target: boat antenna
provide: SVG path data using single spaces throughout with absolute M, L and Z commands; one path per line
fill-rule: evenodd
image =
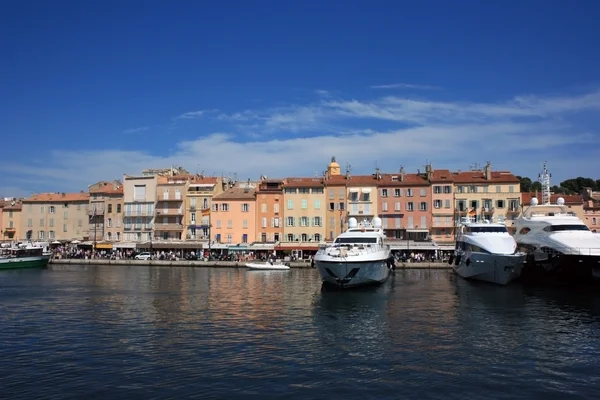
M 551 175 L 548 171 L 547 167 L 547 163 L 548 162 L 544 161 L 543 166 L 543 173 L 539 174 L 538 179 L 541 184 L 542 188 L 542 204 L 550 204 L 551 200 L 550 181 Z

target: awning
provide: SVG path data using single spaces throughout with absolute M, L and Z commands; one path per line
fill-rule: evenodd
M 215 184 L 190 184 L 189 187 L 198 187 L 211 188 L 215 186 Z
M 352 193 L 358 193 L 359 191 L 359 189 L 357 188 L 349 188 L 349 192 Z
M 111 243 L 96 243 L 95 247 L 97 248 L 95 249 L 113 249 L 113 244 Z
M 369 188 L 362 188 L 362 193 L 371 193 L 371 189 Z
M 406 229 L 406 232 L 419 233 L 427 233 L 430 231 L 427 229 Z
M 125 242 L 123 243 L 116 243 L 112 246 L 115 248 L 128 249 L 135 249 L 136 247 L 136 243 L 129 242 Z

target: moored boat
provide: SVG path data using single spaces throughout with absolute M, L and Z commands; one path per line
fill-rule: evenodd
M 384 282 L 389 276 L 390 272 L 394 265 L 393 257 L 389 245 L 385 244 L 385 237 L 382 227 L 380 218 L 373 218 L 372 224 L 366 220 L 359 224 L 355 218 L 350 218 L 348 222 L 348 229 L 337 237 L 332 245 L 320 249 L 314 257 L 314 263 L 324 283 L 341 288 L 348 288 Z
M 285 264 L 268 261 L 264 263 L 247 263 L 245 264 L 247 268 L 254 270 L 288 270 L 291 268 Z
M 44 254 L 44 249 L 41 247 L 12 247 L 2 249 L 2 253 L 0 256 L 0 269 L 13 269 L 36 268 L 43 268 L 47 266 L 51 256 L 48 254 Z

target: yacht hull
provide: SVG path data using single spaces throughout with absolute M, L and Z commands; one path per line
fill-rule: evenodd
M 479 253 L 469 253 L 461 256 L 459 261 L 458 257 L 452 265 L 456 273 L 463 278 L 482 281 L 502 285 L 506 285 L 520 277 L 525 259 L 525 254 L 517 254 L 511 255 Z
M 319 273 L 323 283 L 341 288 L 352 288 L 361 286 L 384 283 L 390 275 L 390 268 L 387 259 L 381 260 L 357 261 L 336 261 L 320 260 L 315 257 L 315 267 Z
M 596 255 L 556 255 L 552 257 L 546 257 L 542 259 L 537 258 L 533 253 L 530 253 L 525 264 L 522 275 L 524 281 L 532 283 L 555 282 L 565 283 L 588 284 L 600 284 L 600 256 Z

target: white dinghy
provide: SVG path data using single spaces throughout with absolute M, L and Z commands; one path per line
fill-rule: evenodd
M 291 268 L 290 267 L 284 264 L 278 263 L 274 263 L 270 261 L 268 261 L 264 263 L 247 263 L 245 264 L 247 268 L 254 270 L 288 270 Z

